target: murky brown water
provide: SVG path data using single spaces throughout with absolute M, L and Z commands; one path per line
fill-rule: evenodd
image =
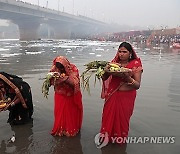
M 18 41 L 0 40 L 0 70 L 21 76 L 31 85 L 35 110 L 32 123 L 25 125 L 12 127 L 6 123 L 8 116 L 8 112 L 0 112 L 0 154 L 10 153 L 23 154 L 69 154 L 107 154 L 111 153 L 132 154 L 179 154 L 180 136 L 180 55 L 180 51 L 167 48 L 158 49 L 150 48 L 135 48 L 141 58 L 143 63 L 144 71 L 142 80 L 142 84 L 137 96 L 134 113 L 131 119 L 130 131 L 129 136 L 155 136 L 160 137 L 171 136 L 175 136 L 175 143 L 171 144 L 156 144 L 152 143 L 138 144 L 135 143 L 127 144 L 127 147 L 120 147 L 116 145 L 109 145 L 101 149 L 97 149 L 94 142 L 94 137 L 99 131 L 101 123 L 101 115 L 104 101 L 100 99 L 101 86 L 97 83 L 94 88 L 92 78 L 91 97 L 85 92 L 83 92 L 84 116 L 82 129 L 80 134 L 74 138 L 60 137 L 54 137 L 50 135 L 53 124 L 53 90 L 51 87 L 49 98 L 45 100 L 41 92 L 41 88 L 43 80 L 41 80 L 50 69 L 53 58 L 59 55 L 65 55 L 71 62 L 76 64 L 81 72 L 84 69 L 83 64 L 93 60 L 111 60 L 114 56 L 119 43 L 105 42 L 98 42 L 74 40 L 69 41 L 65 40 L 30 42 L 20 42 Z M 9 138 L 15 133 L 16 139 L 15 143 L 8 143 Z

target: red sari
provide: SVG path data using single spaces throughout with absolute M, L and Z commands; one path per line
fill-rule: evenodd
M 80 84 L 79 75 L 77 67 L 73 64 L 69 64 L 71 63 L 65 58 L 61 56 L 58 57 L 57 56 L 53 62 L 53 66 L 51 70 L 52 72 L 53 70 L 56 62 L 57 62 L 61 63 L 64 67 L 66 72 L 66 75 L 70 78 L 68 79 L 71 84 L 71 85 L 65 82 L 55 85 L 54 106 L 54 125 L 51 134 L 56 136 L 64 136 L 62 135 L 70 136 L 74 136 L 80 131 L 82 123 L 83 110 L 82 105 L 82 97 L 80 89 Z
M 105 102 L 103 110 L 102 119 L 101 133 L 106 133 L 107 131 L 110 141 L 112 136 L 113 137 L 120 137 L 124 138 L 128 136 L 130 118 L 133 112 L 135 99 L 136 97 L 136 90 L 124 91 L 120 91 L 118 90 L 121 85 L 125 83 L 124 82 L 121 78 L 113 76 L 111 76 L 106 80 L 104 81 L 103 86 L 102 94 L 102 98 L 105 98 Z M 132 74 L 142 70 L 142 66 L 141 61 L 140 59 L 136 57 L 137 58 L 131 61 L 130 61 L 126 67 L 130 69 L 132 69 Z M 117 59 L 117 55 L 112 62 L 118 62 Z

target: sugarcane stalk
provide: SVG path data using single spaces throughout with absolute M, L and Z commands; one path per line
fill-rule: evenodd
M 58 76 L 61 75 L 57 72 L 49 72 L 46 76 L 42 86 L 42 92 L 45 98 L 48 98 L 49 93 L 49 89 L 51 85 L 50 81 L 53 77 L 54 79 L 54 84 L 55 84 L 56 79 L 60 77 Z M 58 74 L 60 75 L 57 75 Z
M 105 72 L 104 73 L 104 69 L 109 62 L 107 61 L 91 61 L 93 62 L 88 62 L 90 63 L 83 65 L 86 66 L 86 70 L 82 72 L 81 77 L 80 75 L 81 79 L 81 85 L 83 89 L 83 90 L 87 90 L 90 95 L 90 89 L 89 82 L 92 75 L 95 74 L 94 85 L 95 86 L 97 79 L 100 80 Z

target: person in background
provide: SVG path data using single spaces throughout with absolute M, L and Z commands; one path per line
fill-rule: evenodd
M 33 105 L 32 98 L 31 89 L 28 83 L 24 81 L 23 80 L 23 79 L 15 75 L 12 75 L 4 72 L 0 72 L 0 101 L 6 103 L 6 105 L 1 111 L 9 110 L 9 117 L 7 122 L 13 125 L 24 124 L 28 122 L 32 119 L 33 111 Z
M 83 112 L 82 101 L 82 95 L 80 89 L 80 83 L 79 72 L 76 66 L 68 61 L 68 59 L 62 56 L 57 56 L 53 61 L 53 65 L 50 71 L 59 74 L 59 77 L 55 79 L 51 80 L 51 82 L 54 86 L 54 92 L 55 90 L 54 99 L 54 125 L 51 134 L 54 136 L 64 136 L 62 135 L 69 136 L 75 136 L 80 131 L 82 123 Z
M 127 42 L 122 42 L 119 47 L 117 52 L 112 62 L 120 66 L 120 67 L 124 67 L 129 69 L 130 70 L 124 73 L 118 72 L 113 73 L 105 69 L 105 73 L 103 77 L 103 84 L 101 96 L 105 101 L 104 107 L 103 109 L 102 120 L 101 133 L 107 133 L 109 137 L 109 139 L 112 139 L 112 137 L 120 137 L 125 138 L 128 136 L 130 119 L 133 113 L 134 106 L 136 95 L 136 90 L 140 88 L 141 81 L 141 77 L 143 70 L 140 58 L 138 58 L 136 54 L 131 45 Z

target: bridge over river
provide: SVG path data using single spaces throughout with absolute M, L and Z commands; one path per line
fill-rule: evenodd
M 49 29 L 53 30 L 55 39 L 66 39 L 74 37 L 75 38 L 82 38 L 82 37 L 102 32 L 104 32 L 107 26 L 107 24 L 103 22 L 94 19 L 79 15 L 77 16 L 63 12 L 58 11 L 42 7 L 28 3 L 16 0 L 0 0 L 0 19 L 2 19 L 9 20 L 17 25 L 18 25 L 20 37 L 21 40 L 35 40 L 40 38 L 38 32 L 39 28 L 41 24 L 45 24 L 48 25 Z

